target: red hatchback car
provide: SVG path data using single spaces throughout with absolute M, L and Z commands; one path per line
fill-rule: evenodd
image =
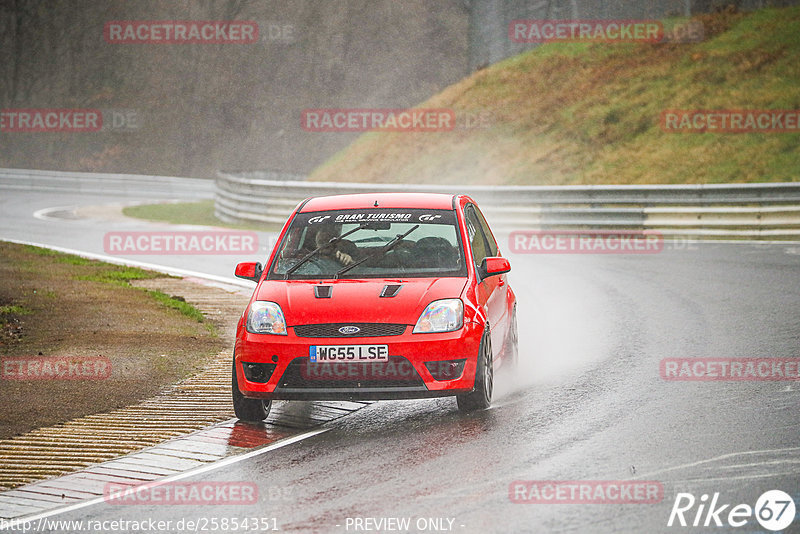
M 266 419 L 273 399 L 320 400 L 401 399 L 456 396 L 459 409 L 467 412 L 490 406 L 495 369 L 516 364 L 517 350 L 516 298 L 506 279 L 511 264 L 501 256 L 495 239 L 475 201 L 464 195 L 408 193 L 383 193 L 318 197 L 303 201 L 290 216 L 264 270 L 259 263 L 242 263 L 236 266 L 236 276 L 258 282 L 253 295 L 238 324 L 232 374 L 232 393 L 236 416 L 246 422 Z

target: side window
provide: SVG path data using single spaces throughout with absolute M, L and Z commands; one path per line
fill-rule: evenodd
M 488 245 L 487 256 L 494 257 L 498 255 L 498 246 L 486 221 L 479 209 L 475 206 L 474 210 L 480 223 L 484 236 L 485 236 L 487 245 Z
M 465 210 L 465 218 L 467 225 L 467 231 L 471 246 L 474 261 L 479 266 L 486 256 L 487 258 L 487 242 L 483 233 L 480 222 L 472 205 L 468 205 Z

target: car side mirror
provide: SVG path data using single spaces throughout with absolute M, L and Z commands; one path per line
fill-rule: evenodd
M 511 269 L 510 263 L 508 259 L 501 257 L 487 257 L 481 262 L 480 269 L 482 277 L 486 277 L 508 273 Z
M 263 272 L 263 268 L 260 262 L 245 262 L 237 264 L 235 271 L 235 276 L 240 278 L 258 282 Z

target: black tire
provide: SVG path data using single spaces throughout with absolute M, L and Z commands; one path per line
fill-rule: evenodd
M 463 412 L 469 412 L 490 408 L 493 388 L 493 360 L 491 344 L 491 338 L 487 326 L 480 344 L 474 388 L 472 392 L 457 396 L 457 401 L 458 409 Z
M 239 389 L 234 359 L 232 371 L 232 400 L 236 417 L 242 421 L 252 423 L 259 423 L 266 419 L 270 411 L 272 400 L 251 399 L 244 397 Z

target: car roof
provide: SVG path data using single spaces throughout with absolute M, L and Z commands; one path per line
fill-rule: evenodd
M 379 208 L 434 209 L 453 209 L 453 203 L 454 195 L 435 193 L 409 193 L 400 192 L 396 193 L 369 193 L 338 195 L 310 198 L 302 207 L 300 212 L 326 211 L 344 209 L 363 209 L 375 207 L 376 200 Z

